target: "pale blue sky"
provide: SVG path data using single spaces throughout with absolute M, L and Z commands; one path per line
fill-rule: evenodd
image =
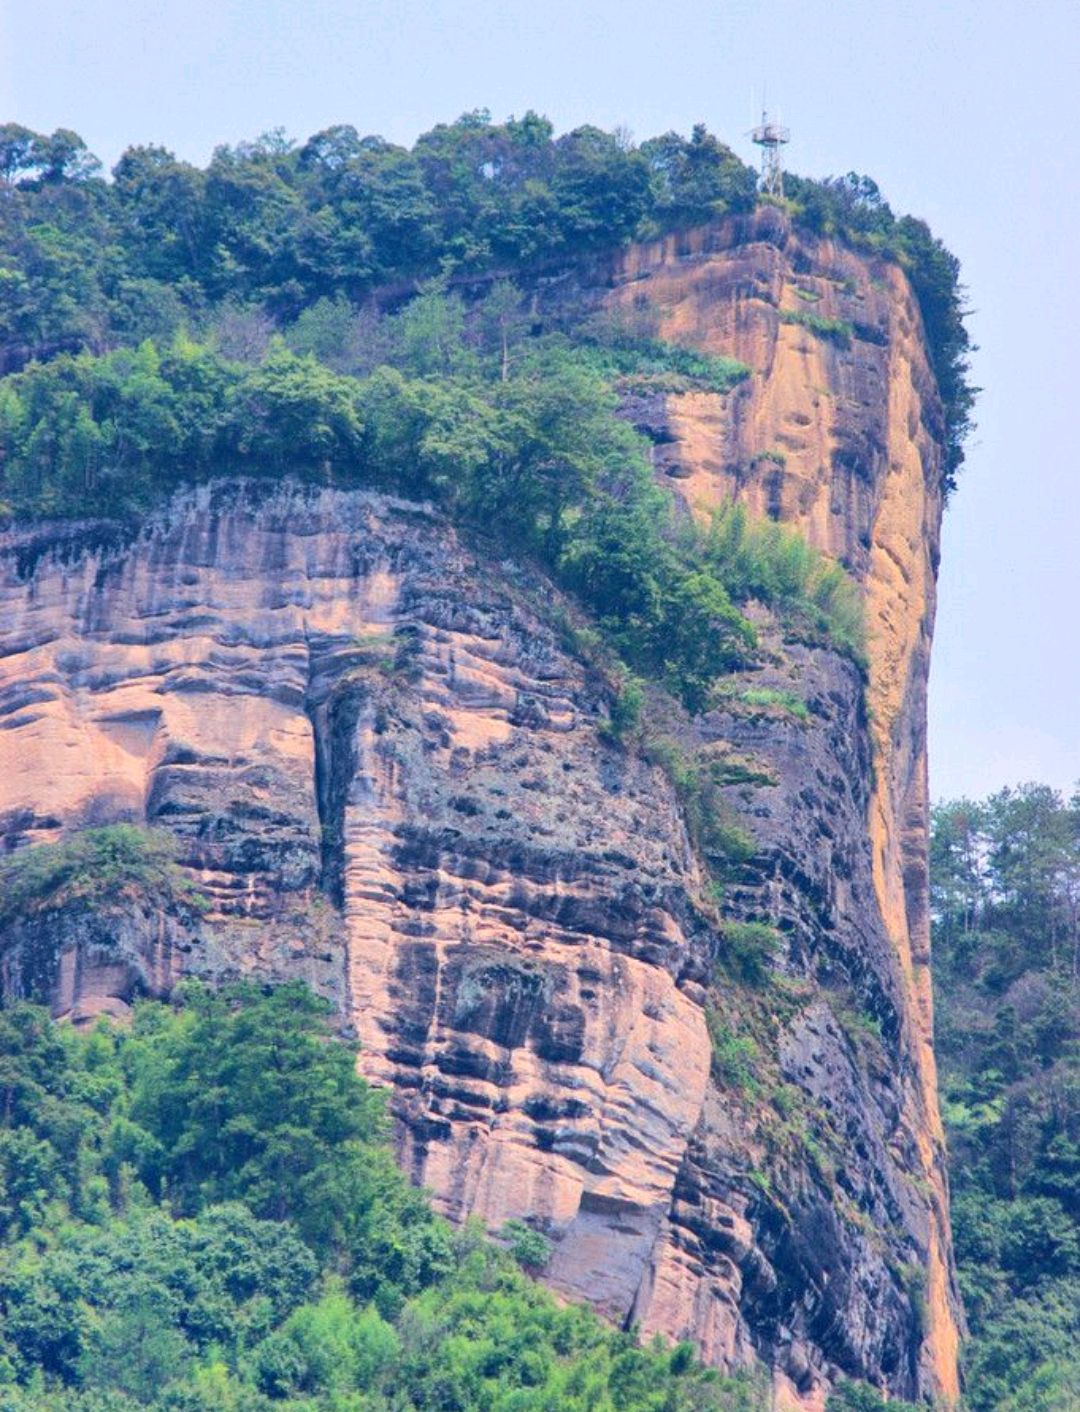
M 500 118 L 535 107 L 564 129 L 583 122 L 628 126 L 638 138 L 703 120 L 749 158 L 746 135 L 763 82 L 793 131 L 790 165 L 812 176 L 860 170 L 874 175 L 896 209 L 923 215 L 962 259 L 975 317 L 980 425 L 946 527 L 931 705 L 932 788 L 937 797 L 985 791 L 1034 777 L 1068 788 L 1080 775 L 1080 502 L 1078 456 L 1080 285 L 1080 4 L 1073 0 L 890 0 L 709 0 L 501 0 L 155 0 L 0 0 L 0 116 L 40 129 L 73 126 L 108 164 L 131 142 L 160 142 L 201 163 L 214 146 L 278 126 L 299 137 L 339 121 L 407 143 L 432 123 L 484 105 Z

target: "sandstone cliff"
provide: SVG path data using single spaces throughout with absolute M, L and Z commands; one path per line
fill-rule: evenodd
M 626 251 L 616 265 L 545 282 L 534 297 L 541 322 L 567 306 L 648 311 L 663 334 L 744 360 L 753 375 L 732 393 L 638 397 L 625 411 L 654 441 L 657 474 L 698 514 L 728 497 L 794 523 L 864 584 L 871 631 L 867 683 L 848 660 L 762 625 L 769 663 L 702 720 L 679 724 L 694 746 L 730 763 L 723 799 L 753 837 L 753 850 L 717 894 L 703 873 L 665 773 L 601 734 L 610 693 L 575 655 L 559 595 L 531 573 L 460 537 L 426 508 L 370 494 L 227 483 L 183 492 L 137 532 L 97 523 L 9 532 L 0 569 L 0 818 L 8 848 L 55 838 L 68 828 L 129 818 L 172 830 L 209 910 L 199 913 L 124 900 L 91 916 L 70 908 L 9 927 L 0 952 L 3 993 L 39 993 L 75 1019 L 122 1007 L 138 989 L 165 990 L 179 974 L 303 976 L 334 999 L 361 1039 L 363 1071 L 393 1088 L 403 1160 L 452 1218 L 528 1216 L 554 1238 L 551 1284 L 647 1331 L 694 1339 L 707 1359 L 732 1368 L 761 1359 L 773 1370 L 779 1404 L 814 1406 L 838 1372 L 868 1378 L 898 1395 L 956 1395 L 956 1318 L 930 1032 L 926 887 L 925 693 L 940 512 L 940 412 L 909 287 L 897 268 L 794 233 L 769 209 L 753 219 Z M 722 915 L 771 923 L 784 941 L 769 998 L 722 979 Z M 850 341 L 822 339 L 799 314 L 850 323 Z M 796 696 L 806 711 L 770 706 Z

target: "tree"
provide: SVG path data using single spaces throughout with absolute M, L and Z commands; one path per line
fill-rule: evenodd
M 265 359 L 246 374 L 234 391 L 229 430 L 240 455 L 258 466 L 280 474 L 287 470 L 318 472 L 328 477 L 333 469 L 346 475 L 357 470 L 362 456 L 364 429 L 356 387 L 350 380 L 334 374 L 310 355 L 297 356 L 282 343 L 272 346 Z
M 957 933 L 966 935 L 975 929 L 989 901 L 989 890 L 985 872 L 985 810 L 967 799 L 936 807 L 933 812 L 931 832 L 931 901 L 942 932 L 952 945 Z
M 498 356 L 501 381 L 505 383 L 510 376 L 510 349 L 519 343 L 527 327 L 527 318 L 523 310 L 522 292 L 508 279 L 500 279 L 495 281 L 476 309 L 474 323 L 478 330 L 482 348 L 486 351 L 495 351 Z
M 969 1351 L 968 1397 L 975 1412 L 1066 1407 L 1077 1377 L 1075 1354 L 1080 1288 L 1080 1000 L 1072 967 L 1078 845 L 1075 804 L 1048 787 L 1031 784 L 1001 791 L 982 803 L 959 801 L 934 810 L 931 848 L 937 1047 L 953 1169 L 953 1224 L 961 1284 L 973 1336 Z
M 40 137 L 31 130 L 18 123 L 0 124 L 0 179 L 9 193 L 22 173 L 32 170 L 37 166 Z
M 57 129 L 50 136 L 37 138 L 35 144 L 35 157 L 42 181 L 49 184 L 83 181 L 96 173 L 100 168 L 100 161 L 89 152 L 83 139 L 73 131 L 66 129 Z
M 128 147 L 113 168 L 113 185 L 129 245 L 140 272 L 152 277 L 175 281 L 187 276 L 199 278 L 208 273 L 206 190 L 206 175 L 191 165 L 177 160 L 172 151 L 158 145 Z

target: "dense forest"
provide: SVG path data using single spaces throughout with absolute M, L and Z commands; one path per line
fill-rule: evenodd
M 159 146 L 133 147 L 123 154 L 107 182 L 79 136 L 64 130 L 45 136 L 11 123 L 0 128 L 0 373 L 64 353 L 102 353 L 152 340 L 164 349 L 179 332 L 257 361 L 269 338 L 324 300 L 372 312 L 407 299 L 425 279 L 507 275 L 520 279 L 638 239 L 751 210 L 758 200 L 756 174 L 701 125 L 687 139 L 673 132 L 635 145 L 623 135 L 585 126 L 555 138 L 551 123 L 533 113 L 499 124 L 479 110 L 421 135 L 410 150 L 338 125 L 297 144 L 278 132 L 216 151 L 207 169 L 195 168 Z M 972 407 L 958 262 L 917 218 L 895 216 L 870 178 L 851 176 L 833 180 L 788 179 L 788 208 L 796 222 L 899 261 L 908 271 L 920 303 L 946 412 L 946 486 L 954 483 Z
M 224 474 L 291 475 L 436 500 L 458 521 L 501 536 L 515 552 L 533 555 L 594 613 L 629 670 L 660 679 L 693 710 L 701 708 L 716 677 L 752 657 L 756 632 L 738 606 L 753 596 L 775 608 L 798 630 L 862 659 L 862 615 L 850 582 L 790 532 L 725 514 L 705 533 L 686 521 L 652 480 L 645 441 L 619 415 L 620 399 L 636 390 L 727 390 L 748 374 L 740 364 L 661 341 L 638 321 L 585 317 L 565 328 L 536 329 L 527 316 L 522 286 L 540 270 L 663 231 L 751 210 L 757 198 L 755 173 L 702 127 L 635 144 L 589 127 L 555 138 L 550 123 L 532 114 L 500 125 L 478 112 L 421 136 L 410 151 L 338 126 L 297 145 L 276 134 L 217 152 L 203 171 L 158 148 L 130 148 L 107 181 L 77 135 L 0 128 L 0 276 L 5 288 L 0 329 L 0 512 L 16 516 L 139 516 L 182 481 Z M 896 218 L 869 178 L 791 182 L 793 218 L 901 261 L 918 290 L 948 417 L 947 485 L 959 465 L 971 402 L 957 262 L 918 220 Z
M 967 1352 L 968 1396 L 973 1412 L 1068 1412 L 1080 1405 L 1080 835 L 1080 799 L 1066 800 L 1046 786 L 1030 785 L 1002 792 L 981 803 L 961 801 L 940 806 L 933 817 L 932 871 L 938 1060 L 951 1156 L 954 1237 L 971 1337 Z

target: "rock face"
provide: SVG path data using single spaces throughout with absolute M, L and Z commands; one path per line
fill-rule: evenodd
M 76 1019 L 121 1009 L 137 990 L 165 991 L 179 974 L 303 976 L 333 999 L 360 1039 L 362 1071 L 393 1088 L 402 1159 L 454 1220 L 475 1211 L 492 1228 L 525 1215 L 554 1239 L 549 1283 L 649 1332 L 692 1338 L 717 1366 L 769 1365 L 780 1405 L 816 1407 L 838 1373 L 869 1378 L 895 1395 L 956 1397 L 956 1319 L 929 1015 L 924 701 L 937 549 L 940 413 L 911 294 L 899 270 L 793 234 L 775 213 L 625 252 L 616 265 L 537 290 L 539 320 L 566 307 L 647 310 L 662 334 L 743 359 L 754 372 L 735 392 L 644 398 L 626 409 L 655 442 L 657 471 L 697 514 L 730 495 L 791 522 L 845 562 L 865 587 L 871 634 L 868 680 L 836 653 L 783 641 L 766 621 L 770 664 L 684 732 L 695 748 L 727 763 L 723 800 L 753 837 L 752 855 L 726 883 L 724 916 L 770 922 L 783 940 L 772 999 L 719 979 L 725 944 L 717 905 L 664 772 L 602 736 L 608 689 L 571 651 L 559 594 L 481 544 L 466 545 L 430 510 L 372 494 L 228 483 L 183 492 L 136 533 L 106 525 L 42 526 L 6 535 L 0 570 L 0 824 L 9 850 L 85 825 L 126 820 L 169 829 L 207 906 L 199 911 L 124 902 L 92 916 L 70 906 L 11 925 L 0 939 L 3 993 L 35 993 Z M 852 323 L 856 337 L 844 348 L 783 317 L 806 310 Z
M 667 399 L 661 417 L 646 416 L 644 425 L 658 445 L 657 466 L 698 514 L 728 498 L 797 526 L 813 544 L 839 558 L 864 586 L 869 632 L 869 665 L 866 699 L 873 782 L 866 812 L 875 907 L 899 972 L 904 1061 L 912 1066 L 904 1092 L 905 1124 L 931 1204 L 926 1250 L 924 1377 L 944 1398 L 955 1399 L 958 1338 L 949 1250 L 946 1182 L 933 1050 L 927 876 L 926 694 L 940 539 L 943 418 L 914 295 L 897 266 L 863 257 L 835 243 L 799 236 L 778 212 L 765 208 L 750 219 L 631 249 L 614 272 L 607 307 L 655 310 L 660 336 L 740 359 L 752 368 L 752 378 L 731 395 L 699 394 Z M 806 314 L 849 325 L 851 339 L 823 337 L 813 331 Z M 833 915 L 850 923 L 850 903 L 840 903 Z

